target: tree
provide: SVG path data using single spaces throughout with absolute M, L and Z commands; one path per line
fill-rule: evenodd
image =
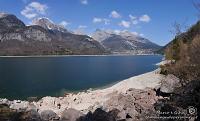
M 193 1 L 193 5 L 196 9 L 198 11 L 198 15 L 197 15 L 199 19 L 200 17 L 200 0 L 195 0 L 197 1 Z

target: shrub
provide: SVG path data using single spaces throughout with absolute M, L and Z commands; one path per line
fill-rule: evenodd
M 168 65 L 160 68 L 163 70 L 161 72 L 164 74 L 172 73 L 173 74 L 185 81 L 182 81 L 183 84 L 189 82 L 187 81 L 196 80 L 200 80 L 200 35 L 198 35 L 189 43 L 185 43 L 181 41 L 179 41 L 178 47 L 179 45 L 179 50 L 174 52 L 176 52 L 176 57 L 175 59 L 173 54 L 170 54 L 174 51 L 174 49 L 173 47 L 171 51 L 169 47 L 168 49 L 170 50 L 166 51 L 168 55 L 173 55 L 172 57 L 174 58 L 171 58 L 176 60 L 175 64 Z

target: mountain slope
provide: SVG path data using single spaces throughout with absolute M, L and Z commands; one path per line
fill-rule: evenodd
M 118 33 L 111 31 L 106 31 L 98 29 L 92 36 L 95 40 L 99 41 L 102 45 L 113 53 L 124 54 L 150 54 L 159 49 L 160 49 L 160 46 L 153 43 L 147 39 L 144 38 L 140 36 L 136 35 L 133 33 L 127 31 L 123 31 L 119 33 Z
M 59 26 L 54 25 L 52 22 L 48 21 L 48 19 L 39 19 L 41 23 L 37 23 L 38 25 L 27 26 L 20 20 L 15 16 L 10 14 L 0 13 L 0 55 L 42 55 L 73 54 L 104 54 L 107 52 L 101 44 L 90 37 L 85 35 L 76 35 L 69 32 L 65 29 Z M 44 26 L 44 25 L 48 25 L 49 26 Z
M 164 108 L 162 109 L 165 113 L 165 111 L 176 110 L 187 110 L 189 106 L 190 107 L 193 106 L 196 112 L 194 115 L 198 118 L 194 120 L 199 120 L 200 114 L 199 110 L 200 104 L 200 55 L 200 21 L 198 21 L 198 22 L 185 32 L 176 37 L 161 50 L 165 55 L 166 59 L 174 59 L 173 63 L 169 63 L 161 66 L 161 73 L 166 75 L 168 76 L 172 76 L 172 74 L 179 78 L 179 80 L 175 86 L 173 87 L 174 92 L 168 92 L 170 96 L 166 99 L 165 99 L 158 103 L 165 102 L 162 104 Z M 162 81 L 164 86 L 172 84 L 177 81 L 174 80 L 176 79 L 171 79 L 169 78 L 168 80 Z M 166 90 L 166 86 L 165 89 L 163 90 Z
M 67 29 L 66 30 L 63 26 L 52 23 L 54 22 L 49 19 L 44 17 L 43 18 L 39 18 L 35 19 L 32 21 L 33 25 L 37 25 L 43 27 L 45 29 L 55 31 L 62 32 L 66 32 L 64 33 L 68 32 Z
M 181 46 L 185 44 L 186 44 L 186 45 L 191 43 L 194 38 L 199 35 L 200 35 L 200 22 L 199 20 L 196 24 L 191 27 L 188 31 L 183 33 L 178 36 L 177 36 L 170 42 L 158 51 L 160 53 L 165 54 L 167 59 L 171 59 L 178 60 L 180 59 L 180 55 L 178 54 L 180 54 Z

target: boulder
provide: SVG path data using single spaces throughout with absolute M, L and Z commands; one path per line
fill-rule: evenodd
M 4 104 L 0 104 L 0 121 L 18 121 L 19 113 L 18 114 L 17 110 L 10 109 L 8 105 Z
M 70 108 L 65 110 L 64 110 L 61 115 L 61 120 L 64 121 L 76 121 L 79 117 L 83 116 L 83 112 L 82 114 L 80 111 Z
M 11 105 L 10 103 L 10 108 L 15 109 L 19 111 L 24 111 L 28 108 L 29 104 L 29 102 L 27 101 L 13 100 L 15 101 L 12 101 Z
M 100 108 L 97 108 L 94 112 L 94 113 L 89 112 L 87 115 L 81 117 L 76 121 L 116 121 L 115 117 L 116 119 L 116 113 L 118 113 L 118 111 L 114 111 L 108 112 L 105 111 Z
M 169 74 L 169 76 L 168 74 L 164 80 L 162 80 L 161 84 L 160 91 L 164 93 L 173 93 L 175 89 L 176 88 L 181 86 L 180 79 L 175 76 L 171 74 Z
M 154 109 L 154 105 L 158 99 L 158 98 L 155 91 L 151 89 L 139 90 L 141 89 L 128 89 L 124 95 L 124 93 L 118 94 L 113 94 L 111 98 L 104 103 L 104 107 L 111 111 L 111 110 L 115 109 L 115 108 L 119 110 L 119 112 L 116 117 L 115 115 L 116 120 L 144 120 L 147 118 L 144 116 L 148 116 L 150 113 L 151 115 L 149 116 L 154 116 L 156 114 Z
M 9 100 L 4 98 L 5 99 L 0 99 L 0 104 L 5 104 L 10 105 L 10 101 Z
M 42 120 L 38 112 L 34 110 L 30 110 L 26 112 L 23 112 L 20 117 L 20 120 L 23 121 L 42 121 Z
M 59 118 L 57 114 L 51 110 L 45 110 L 41 112 L 41 116 L 42 120 L 47 121 L 54 121 L 59 120 Z

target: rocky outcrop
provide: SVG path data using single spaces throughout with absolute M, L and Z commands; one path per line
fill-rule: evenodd
M 135 121 L 138 120 L 150 120 L 146 117 L 149 116 L 155 116 L 154 104 L 158 99 L 158 97 L 156 95 L 155 91 L 154 91 L 150 89 L 143 90 L 135 89 L 129 89 L 125 94 L 121 94 L 111 95 L 113 96 L 109 100 L 105 102 L 104 107 L 107 111 L 111 111 L 118 108 L 119 112 L 117 116 L 117 120 L 126 120 L 130 119 Z
M 54 23 L 53 24 L 53 20 L 52 22 L 49 18 L 42 17 L 44 18 L 38 18 L 33 20 L 32 22 L 35 26 L 36 25 L 40 26 L 47 30 L 57 31 L 60 32 L 58 31 L 63 32 L 65 33 L 69 31 L 63 27 L 65 26 L 58 25 Z
M 48 32 L 45 31 L 39 27 L 35 26 L 30 26 L 32 27 L 27 27 L 23 32 L 23 33 L 27 39 L 32 39 L 36 41 L 40 41 L 49 42 L 52 40 Z
M 161 84 L 160 91 L 164 93 L 174 93 L 175 89 L 181 87 L 180 79 L 175 76 L 171 74 L 170 74 L 166 76 L 167 77 L 163 79 Z
M 0 11 L 0 32 L 6 32 L 14 30 L 12 29 L 17 29 L 25 27 L 25 25 L 21 20 L 17 19 L 17 17 L 13 15 L 5 13 L 1 13 Z

